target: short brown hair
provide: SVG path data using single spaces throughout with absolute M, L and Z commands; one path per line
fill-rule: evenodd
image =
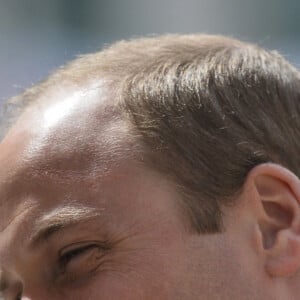
M 193 226 L 199 232 L 216 232 L 222 229 L 222 206 L 232 204 L 234 197 L 241 189 L 248 173 L 254 166 L 266 162 L 273 162 L 283 165 L 299 176 L 300 158 L 300 76 L 297 70 L 276 52 L 265 50 L 257 46 L 221 36 L 194 35 L 167 35 L 119 42 L 101 52 L 82 57 L 57 72 L 42 84 L 24 93 L 21 97 L 23 103 L 33 101 L 50 86 L 54 86 L 65 80 L 82 85 L 90 79 L 109 79 L 117 101 L 114 102 L 143 147 L 143 160 L 149 166 L 161 172 L 176 183 L 183 195 L 186 210 Z

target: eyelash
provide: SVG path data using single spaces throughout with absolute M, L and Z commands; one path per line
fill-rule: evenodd
M 103 242 L 93 241 L 87 241 L 85 242 L 75 243 L 67 246 L 60 250 L 58 254 L 57 266 L 56 270 L 54 274 L 54 278 L 57 283 L 62 285 L 74 283 L 80 279 L 85 278 L 93 273 L 97 270 L 101 263 L 106 251 L 111 249 L 107 241 Z
M 95 244 L 90 244 L 88 245 L 87 245 L 73 249 L 60 256 L 59 261 L 60 266 L 64 269 L 66 268 L 66 267 L 72 260 L 73 259 L 83 254 L 87 251 L 94 248 L 99 248 L 99 245 Z

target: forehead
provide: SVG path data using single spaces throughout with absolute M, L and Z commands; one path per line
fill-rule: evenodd
M 50 158 L 62 156 L 64 161 L 71 160 L 74 167 L 74 154 L 77 160 L 81 159 L 89 159 L 95 161 L 95 156 L 98 156 L 97 162 L 102 157 L 102 164 L 115 154 L 120 154 L 121 150 L 128 149 L 127 144 L 130 143 L 129 138 L 130 134 L 126 123 L 117 109 L 112 91 L 103 83 L 99 83 L 96 87 L 92 85 L 81 89 L 67 86 L 59 89 L 51 89 L 38 98 L 34 104 L 28 107 L 15 125 L 10 131 L 0 146 L 0 154 L 8 149 L 8 153 L 13 149 L 15 144 L 21 145 L 18 149 L 20 155 L 31 164 L 42 158 L 46 160 Z M 80 161 L 80 168 L 85 167 L 84 163 Z M 13 159 L 18 155 L 14 154 Z
M 18 207 L 26 204 L 26 200 L 20 198 L 20 194 L 24 195 L 25 190 L 27 200 L 31 197 L 27 196 L 32 192 L 51 196 L 52 185 L 60 185 L 63 190 L 72 184 L 75 191 L 76 183 L 106 174 L 113 166 L 129 156 L 131 145 L 127 128 L 125 124 L 115 112 L 111 104 L 111 97 L 101 86 L 80 90 L 68 87 L 57 91 L 51 91 L 43 96 L 39 101 L 25 112 L 8 134 L 0 145 L 0 187 L 1 227 L 6 226 L 12 217 L 8 212 L 13 210 L 18 215 Z

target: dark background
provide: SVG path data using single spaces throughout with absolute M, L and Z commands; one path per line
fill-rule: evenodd
M 300 64 L 300 17 L 300 0 L 294 0 L 122 0 L 83 0 L 0 0 L 0 101 L 20 92 L 25 88 L 39 81 L 62 64 L 74 58 L 78 55 L 98 50 L 105 44 L 118 40 L 156 33 L 192 33 L 196 32 L 224 34 L 253 42 L 272 49 L 276 49 L 296 65 Z

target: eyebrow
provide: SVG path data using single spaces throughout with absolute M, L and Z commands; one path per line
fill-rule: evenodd
M 58 208 L 43 216 L 35 222 L 32 233 L 29 238 L 29 241 L 32 247 L 36 247 L 41 244 L 47 241 L 52 236 L 63 229 L 72 225 L 84 222 L 100 216 L 102 212 L 98 209 L 86 207 L 63 206 L 65 207 Z

